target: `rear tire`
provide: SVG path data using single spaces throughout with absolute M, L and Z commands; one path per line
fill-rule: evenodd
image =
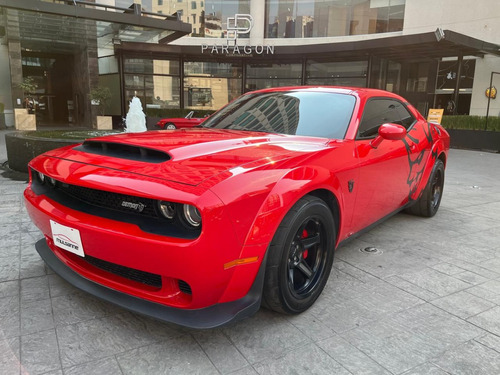
M 444 174 L 444 164 L 439 158 L 434 165 L 427 184 L 422 194 L 413 205 L 405 210 L 408 213 L 419 216 L 426 217 L 431 217 L 435 215 L 439 208 L 443 192 L 445 175 Z
M 329 276 L 333 262 L 336 233 L 333 215 L 326 203 L 322 200 L 313 196 L 305 196 L 298 201 L 285 216 L 274 236 L 268 251 L 268 256 L 263 294 L 263 306 L 276 311 L 289 314 L 298 314 L 308 309 L 316 300 L 324 288 Z

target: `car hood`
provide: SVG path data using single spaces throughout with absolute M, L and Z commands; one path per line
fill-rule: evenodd
M 142 133 L 126 133 L 87 140 L 83 145 L 67 148 L 63 151 L 51 151 L 45 155 L 73 161 L 147 176 L 195 186 L 206 179 L 227 171 L 241 171 L 242 167 L 247 168 L 254 168 L 288 158 L 324 149 L 328 141 L 324 138 L 308 137 L 232 130 L 202 129 L 181 129 L 173 131 L 154 131 Z

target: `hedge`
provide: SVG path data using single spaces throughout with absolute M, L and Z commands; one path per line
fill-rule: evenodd
M 500 131 L 500 117 L 488 117 L 487 129 L 485 129 L 486 121 L 486 117 L 481 116 L 457 115 L 455 116 L 443 116 L 441 123 L 445 128 L 452 129 L 480 130 L 496 131 Z

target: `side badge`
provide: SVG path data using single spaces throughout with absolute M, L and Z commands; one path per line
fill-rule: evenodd
M 349 192 L 352 192 L 354 187 L 354 180 L 350 180 L 349 182 L 348 180 L 348 188 Z

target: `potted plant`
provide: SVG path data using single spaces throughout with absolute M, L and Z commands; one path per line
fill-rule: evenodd
M 112 129 L 112 116 L 105 116 L 106 107 L 112 95 L 110 89 L 107 87 L 100 86 L 91 90 L 89 96 L 92 105 L 98 106 L 98 113 L 99 113 L 96 117 L 96 121 L 97 129 Z
M 22 83 L 18 84 L 18 87 L 22 89 L 24 98 L 23 105 L 23 109 L 17 108 L 15 110 L 15 116 L 16 128 L 20 130 L 36 130 L 35 104 L 33 98 L 30 97 L 30 94 L 34 93 L 38 86 L 33 77 L 25 77 Z

